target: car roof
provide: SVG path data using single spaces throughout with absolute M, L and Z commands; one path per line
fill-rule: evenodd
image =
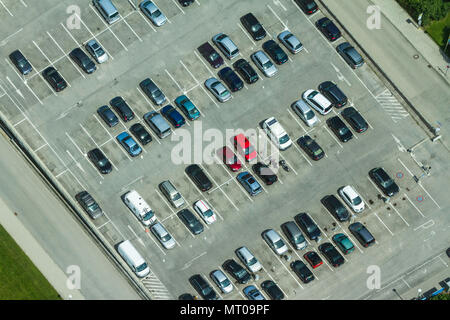
M 273 242 L 277 242 L 277 241 L 281 240 L 281 238 L 278 233 L 274 230 L 273 229 L 270 229 L 266 230 L 265 234 L 269 240 Z
M 352 199 L 358 197 L 358 195 L 355 190 L 354 190 L 352 186 L 348 185 L 346 186 L 341 190 L 345 193 Z
M 266 54 L 263 51 L 259 50 L 258 51 L 254 53 L 254 56 L 263 64 L 267 62 L 268 61 L 270 61 Z
M 206 211 L 210 210 L 210 209 L 207 203 L 202 200 L 197 200 L 199 201 L 195 202 L 195 206 L 201 210 L 202 212 L 206 212 Z

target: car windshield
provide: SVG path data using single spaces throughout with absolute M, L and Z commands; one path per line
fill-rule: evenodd
M 337 209 L 337 214 L 338 216 L 342 215 L 346 213 L 346 211 L 345 207 L 342 206 Z
M 395 182 L 391 179 L 387 180 L 385 180 L 381 182 L 381 185 L 385 188 L 386 188 L 392 185 Z
M 282 240 L 280 238 L 278 241 L 274 243 L 274 246 L 275 248 L 279 248 L 283 247 L 284 244 Z
M 253 32 L 255 32 L 259 31 L 262 27 L 260 24 L 256 24 L 251 27 L 253 28 L 251 28 Z
M 153 212 L 151 210 L 147 212 L 146 213 L 143 218 L 144 221 L 150 220 L 153 216 Z
M 96 211 L 97 209 L 98 211 L 99 205 L 97 203 L 93 203 L 93 204 L 89 206 L 89 210 L 92 212 Z
M 343 128 L 339 129 L 339 134 L 341 135 L 345 135 L 349 130 L 349 129 L 345 127 L 346 128 Z
M 285 58 L 285 54 L 280 50 L 276 50 L 276 53 L 275 54 L 277 59 L 280 60 L 284 58 Z
M 246 271 L 244 269 L 240 268 L 239 271 L 236 272 L 237 277 L 241 278 L 245 275 Z
M 209 217 L 211 217 L 213 214 L 212 210 L 208 209 L 205 213 L 204 211 L 204 216 Z
M 172 237 L 168 234 L 167 234 L 161 238 L 162 240 L 162 241 L 166 242 L 170 240 L 171 238 Z
M 294 242 L 297 244 L 305 242 L 305 237 L 304 239 L 303 235 L 300 235 L 294 239 Z
M 209 56 L 212 61 L 218 59 L 219 57 L 218 53 L 216 52 L 214 52 Z
M 286 134 L 279 139 L 279 143 L 282 144 L 287 143 L 285 142 L 289 141 L 290 138 L 289 138 L 288 134 Z
M 312 153 L 316 156 L 320 155 L 322 152 L 322 150 L 320 149 L 318 149 L 316 150 Z
M 97 56 L 101 56 L 105 53 L 103 49 L 101 47 L 97 47 L 97 49 L 94 49 Z
M 256 264 L 257 262 L 257 261 L 255 257 L 254 257 L 248 261 L 248 265 L 251 265 L 249 266 Z
M 136 144 L 132 145 L 130 148 L 131 152 L 137 152 L 135 151 L 139 150 L 139 146 Z
M 229 286 L 231 284 L 229 279 L 227 278 L 225 279 L 221 282 L 221 284 L 224 288 L 225 287 Z
M 314 118 L 315 115 L 313 111 L 311 110 L 309 110 L 305 115 L 306 120 L 310 120 Z
M 154 18 L 158 17 L 162 14 L 161 13 L 159 10 L 155 10 L 157 11 L 152 12 L 151 16 Z
M 248 180 L 249 185 L 250 184 L 254 184 L 255 183 L 255 179 L 252 177 L 251 176 Z
M 268 69 L 269 68 L 273 65 L 271 61 L 268 61 L 262 65 L 264 69 Z
M 22 59 L 18 61 L 18 65 L 21 67 L 24 67 L 26 65 L 27 61 L 23 59 Z
M 245 154 L 248 155 L 254 152 L 254 148 L 251 146 L 250 146 L 246 149 Z
M 144 263 L 137 267 L 136 270 L 138 272 L 140 272 L 144 270 L 148 267 L 146 262 L 144 262 Z
M 160 97 L 162 94 L 163 93 L 159 90 L 155 90 L 153 93 L 153 96 L 156 98 Z
M 178 192 L 173 198 L 172 200 L 175 201 L 181 198 L 181 196 Z
M 359 205 L 362 201 L 360 197 L 358 196 L 353 199 L 352 200 L 352 204 L 355 205 Z
M 308 95 L 307 97 L 308 99 L 312 99 L 319 93 L 317 91 L 314 91 Z

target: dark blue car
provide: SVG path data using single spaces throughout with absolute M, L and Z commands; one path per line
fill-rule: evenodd
M 317 28 L 326 36 L 328 40 L 333 42 L 341 37 L 341 33 L 339 29 L 337 27 L 329 18 L 325 17 L 320 19 L 316 22 L 316 24 Z
M 242 81 L 236 73 L 229 67 L 224 67 L 226 68 L 221 69 L 218 73 L 219 78 L 225 82 L 232 92 L 234 92 L 242 89 L 244 85 L 243 81 Z
M 168 105 L 163 108 L 162 107 L 161 113 L 171 122 L 173 126 L 177 128 L 180 127 L 185 124 L 185 120 L 183 116 L 172 106 Z

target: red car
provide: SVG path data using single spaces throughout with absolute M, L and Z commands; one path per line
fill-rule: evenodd
M 217 153 L 220 159 L 222 159 L 224 164 L 226 165 L 234 172 L 238 171 L 243 166 L 237 157 L 229 147 L 225 146 L 224 147 L 218 150 Z
M 323 264 L 323 262 L 319 255 L 314 251 L 310 251 L 305 254 L 304 255 L 305 260 L 311 265 L 314 270 L 316 268 Z
M 242 154 L 244 155 L 246 161 L 249 162 L 256 158 L 257 154 L 254 148 L 250 143 L 248 139 L 243 135 L 245 134 L 239 134 L 235 136 L 234 137 L 234 145 L 237 150 Z

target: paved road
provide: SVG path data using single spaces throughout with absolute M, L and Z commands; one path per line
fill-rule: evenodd
M 66 209 L 45 186 L 41 180 L 19 155 L 13 147 L 1 136 L 0 141 L 1 158 L 0 156 L 0 203 L 2 208 L 0 212 L 0 221 L 12 235 L 19 231 L 21 239 L 15 239 L 30 257 L 65 300 L 70 293 L 74 299 L 139 299 L 138 295 L 107 259 L 81 228 Z M 79 291 L 72 292 L 65 287 L 66 279 L 64 275 L 69 265 L 76 265 L 80 267 L 81 273 L 81 287 Z M 17 221 L 10 221 L 12 212 L 18 213 L 16 220 L 20 222 L 17 227 Z M 24 233 L 21 224 L 32 234 Z M 31 241 L 30 243 L 20 241 L 25 237 Z M 36 251 L 43 249 L 41 256 L 36 255 Z M 32 243 L 33 237 L 38 243 Z M 5 203 L 8 209 L 3 208 Z M 39 260 L 35 260 L 37 256 Z

